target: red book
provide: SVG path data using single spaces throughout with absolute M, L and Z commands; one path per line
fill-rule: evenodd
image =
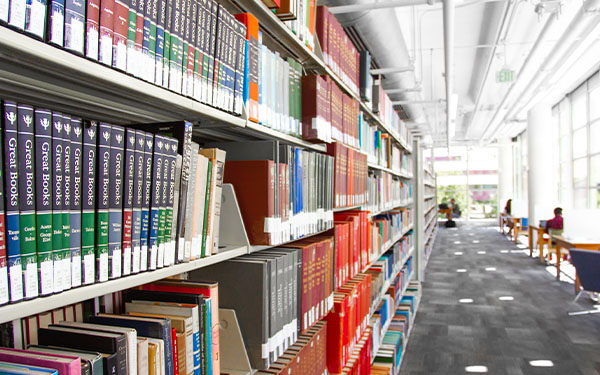
M 249 120 L 255 122 L 259 122 L 258 95 L 258 82 L 260 73 L 258 64 L 259 48 L 258 42 L 259 24 L 257 19 L 251 13 L 243 13 L 241 14 L 236 14 L 235 17 L 246 26 L 246 38 L 248 41 L 248 80 L 248 97 L 246 105 Z
M 174 375 L 178 375 L 179 373 L 178 356 L 177 335 L 175 328 L 171 328 L 171 343 L 173 352 L 174 374 Z
M 112 53 L 112 67 L 125 71 L 127 67 L 127 46 L 128 30 L 129 6 L 122 0 L 114 0 L 114 12 L 113 17 L 114 21 L 113 28 Z
M 101 0 L 100 5 L 99 39 L 99 53 L 98 60 L 101 62 L 110 66 L 112 65 L 113 43 L 114 36 L 115 8 L 115 0 Z
M 86 57 L 96 60 L 98 60 L 99 56 L 99 37 L 100 33 L 99 29 L 100 19 L 100 0 L 87 0 L 86 21 Z
M 258 160 L 256 161 L 226 161 L 225 166 L 225 172 L 223 182 L 233 184 L 242 215 L 246 230 L 251 244 L 256 245 L 274 245 L 274 226 L 270 224 L 275 217 L 274 194 L 276 176 L 274 163 L 270 160 Z
M 329 26 L 328 24 L 330 13 L 326 6 L 317 6 L 316 28 L 316 32 L 323 56 L 324 61 L 326 65 L 329 65 L 328 42 L 328 30 Z

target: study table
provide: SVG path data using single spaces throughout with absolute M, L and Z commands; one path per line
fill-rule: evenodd
M 572 248 L 587 250 L 594 250 L 598 251 L 600 248 L 600 238 L 592 238 L 570 237 L 563 235 L 552 236 L 555 242 L 554 250 L 557 257 L 557 261 L 556 265 L 557 271 L 556 278 L 559 279 L 560 277 L 560 264 L 561 260 L 560 258 L 561 248 L 568 250 Z M 576 274 L 575 287 L 575 291 L 576 295 L 579 292 L 580 286 L 578 278 Z
M 536 233 L 536 239 L 537 239 L 536 243 L 539 250 L 539 255 L 540 263 L 545 263 L 545 258 L 543 253 L 544 249 L 544 242 L 545 240 L 543 235 L 547 233 L 544 227 L 529 224 L 528 229 L 530 256 L 531 257 L 533 256 L 534 244 L 533 233 Z

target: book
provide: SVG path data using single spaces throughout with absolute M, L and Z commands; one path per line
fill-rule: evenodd
M 162 136 L 158 135 L 154 135 L 154 141 L 151 184 L 151 193 L 148 238 L 149 264 L 147 269 L 152 270 L 158 268 L 162 268 L 162 257 L 159 265 L 158 260 L 162 254 L 158 254 L 161 248 L 160 243 L 163 239 L 158 237 L 159 233 L 160 216 L 161 194 L 162 174 L 163 160 L 162 149 L 163 145 Z
M 82 365 L 82 373 L 88 373 L 91 375 L 104 375 L 104 368 L 101 354 L 97 352 L 87 351 L 82 351 L 74 349 L 68 349 L 56 347 L 35 345 L 30 345 L 27 349 L 37 352 L 49 354 L 56 354 L 75 357 L 79 357 Z M 89 370 L 88 372 L 84 372 L 84 365 Z
M 166 217 L 164 237 L 166 257 L 165 266 L 169 265 L 174 265 L 176 262 L 176 242 L 175 238 L 176 234 L 174 221 L 176 220 L 175 209 L 175 187 L 178 176 L 177 175 L 177 160 L 178 140 L 169 136 L 166 143 L 166 169 L 168 172 L 168 184 L 166 188 L 167 193 L 166 206 Z
M 101 0 L 100 3 L 99 34 L 99 48 L 98 61 L 109 66 L 112 66 L 114 32 L 115 16 L 114 9 L 115 11 L 115 0 Z
M 139 72 L 141 68 L 139 65 L 139 61 L 137 57 L 136 41 L 138 16 L 139 2 L 144 0 L 127 0 L 128 12 L 127 35 L 127 48 L 126 57 L 127 55 L 126 71 L 134 76 L 139 77 Z M 142 31 L 143 29 L 143 23 L 142 25 Z M 140 38 L 139 42 L 141 42 Z
M 5 146 L 1 138 L 4 136 L 2 128 L 3 128 L 3 121 L 0 119 L 0 306 L 8 303 L 10 299 L 9 292 L 8 265 L 7 257 L 6 238 L 5 206 L 4 175 L 4 153 L 3 151 Z M 4 118 L 4 113 L 2 113 L 2 118 Z
M 197 259 L 206 255 L 201 251 L 206 249 L 206 242 L 202 241 L 203 236 L 204 220 L 206 207 L 205 202 L 208 174 L 209 159 L 203 155 L 197 154 L 198 159 L 194 182 L 195 190 L 193 207 L 193 211 L 191 215 L 192 223 L 192 229 L 191 233 L 192 239 L 191 245 L 192 249 L 192 258 Z
M 135 130 L 134 171 L 132 225 L 132 235 L 131 239 L 132 243 L 132 273 L 139 273 L 141 269 L 140 265 L 141 261 L 141 234 L 143 197 L 144 181 L 144 157 L 145 134 L 140 130 Z
M 62 224 L 62 262 L 63 264 L 61 268 L 64 270 L 63 280 L 64 284 L 63 290 L 71 289 L 71 274 L 72 264 L 70 248 L 70 209 L 72 192 L 71 152 L 71 116 L 63 114 L 62 149 L 63 147 L 63 189 L 62 216 L 61 220 Z
M 85 11 L 86 19 L 85 24 L 86 28 L 85 35 L 85 56 L 97 61 L 99 58 L 99 48 L 100 26 L 100 0 L 86 0 L 86 13 Z
M 154 83 L 160 86 L 164 86 L 163 81 L 163 58 L 165 46 L 164 39 L 165 34 L 164 30 L 166 22 L 168 3 L 166 0 L 159 0 L 155 3 L 156 11 L 156 33 L 155 56 L 155 70 Z
M 170 239 L 167 239 L 165 233 L 166 229 L 168 194 L 168 190 L 170 179 L 169 173 L 170 171 L 170 155 L 169 157 L 170 147 L 169 137 L 163 136 L 159 142 L 162 159 L 162 170 L 160 194 L 160 205 L 157 241 L 159 248 L 159 254 L 157 262 L 161 268 L 170 265 L 167 247 Z
M 148 374 L 160 375 L 164 373 L 164 340 L 151 338 L 147 338 L 149 347 L 149 370 Z
M 145 75 L 145 67 L 144 65 L 145 61 L 143 53 L 144 33 L 145 0 L 132 0 L 130 6 L 130 11 L 135 6 L 136 15 L 135 32 L 135 50 L 134 59 L 130 59 L 128 54 L 128 65 L 132 66 L 134 76 L 144 79 Z
M 33 107 L 26 105 L 17 105 L 17 112 L 18 117 L 17 124 L 17 142 L 19 177 L 19 219 L 21 236 L 20 241 L 21 263 L 23 275 L 24 299 L 31 299 L 37 297 L 39 293 L 37 265 L 36 228 L 35 201 L 35 185 L 34 126 L 35 128 Z
M 73 117 L 71 120 L 71 150 L 70 165 L 72 181 L 71 188 L 72 193 L 71 197 L 69 210 L 70 226 L 70 235 L 69 239 L 70 243 L 71 269 L 71 287 L 79 287 L 82 283 L 82 235 L 81 231 L 82 225 L 82 170 L 83 172 L 82 164 L 84 160 L 83 152 L 83 124 L 80 118 Z
M 47 32 L 47 36 L 48 42 L 56 45 L 62 47 L 64 46 L 64 32 L 65 10 L 65 0 L 51 0 L 48 5 L 49 5 L 49 21 L 47 24 L 48 29 Z M 13 14 L 13 10 L 11 8 L 11 14 Z M 12 23 L 12 16 L 11 18 L 11 25 Z
M 80 373 L 81 361 L 79 358 L 70 356 L 64 356 L 56 354 L 52 355 L 39 352 L 8 348 L 0 348 L 0 361 L 48 368 L 57 370 L 59 374 L 72 375 L 76 375 Z
M 82 200 L 81 223 L 81 245 L 82 267 L 82 285 L 88 285 L 94 283 L 96 275 L 96 255 L 95 251 L 96 237 L 96 190 L 97 154 L 97 140 L 98 126 L 96 122 L 92 121 L 90 122 L 84 122 L 83 131 L 83 151 L 82 174 Z
M 147 338 L 137 337 L 137 349 L 138 357 L 137 361 L 138 365 L 138 370 L 137 375 L 144 375 L 149 374 L 149 343 Z
M 133 206 L 135 178 L 135 163 L 136 133 L 135 129 L 125 128 L 125 147 L 124 158 L 123 181 L 123 196 L 122 241 L 123 260 L 122 261 L 122 275 L 128 275 L 132 273 L 132 265 L 134 261 L 132 248 L 133 216 Z M 139 254 L 138 252 L 137 263 L 137 272 L 139 272 Z
M 112 67 L 124 71 L 127 69 L 127 49 L 128 39 L 129 17 L 129 5 L 127 0 L 114 0 L 113 17 L 114 24 L 113 28 L 112 51 Z
M 152 166 L 153 162 L 152 158 L 152 154 L 154 142 L 154 137 L 152 134 L 143 132 L 145 139 L 144 152 L 144 178 L 142 200 L 140 246 L 141 250 L 140 265 L 140 270 L 145 271 L 149 269 L 150 260 L 149 247 L 150 204 L 152 195 Z
M 23 299 L 23 276 L 21 262 L 20 235 L 19 208 L 19 175 L 17 141 L 17 103 L 4 101 L 3 104 L 4 119 L 3 136 L 5 157 L 4 162 L 4 184 L 6 193 L 5 198 L 5 207 L 7 243 L 6 242 L 9 278 L 10 294 L 10 302 L 16 302 Z
M 83 55 L 85 46 L 84 44 L 85 38 L 85 24 L 86 20 L 85 15 L 86 2 L 82 0 L 66 0 L 65 5 L 65 15 L 64 38 L 64 48 L 78 54 Z
M 136 329 L 138 336 L 147 337 L 164 340 L 165 343 L 171 343 L 171 328 L 169 319 L 150 318 L 119 315 L 103 314 L 89 317 L 89 321 L 96 324 L 111 325 L 132 328 Z M 164 354 L 165 362 L 163 366 L 167 375 L 173 375 L 173 354 L 171 345 L 164 345 Z
M 116 353 L 116 368 L 104 367 L 109 373 L 122 374 L 127 374 L 127 339 L 126 334 L 120 333 L 114 333 L 106 331 L 95 331 L 78 328 L 62 326 L 52 324 L 48 327 L 38 329 L 38 337 L 40 345 L 49 345 L 81 350 L 81 349 L 95 351 L 111 355 Z M 77 358 L 78 365 L 80 363 L 79 357 Z
M 43 109 L 35 109 L 35 171 L 36 175 L 35 179 L 37 195 L 35 195 L 36 203 L 36 220 L 38 275 L 40 291 L 40 295 L 44 296 L 54 293 L 53 284 L 53 259 L 52 254 L 53 250 L 52 235 L 52 206 L 54 190 L 53 186 L 52 151 L 52 111 Z
M 53 279 L 53 285 L 54 293 L 58 293 L 64 290 L 66 286 L 65 274 L 66 276 L 64 256 L 62 225 L 63 213 L 63 203 L 64 199 L 63 194 L 64 184 L 63 179 L 64 157 L 64 153 L 62 141 L 63 119 L 61 113 L 53 112 L 52 115 L 52 167 L 53 171 L 52 175 L 53 179 L 52 184 L 54 191 L 52 205 L 52 220 L 53 270 L 54 274 Z
M 193 208 L 195 205 L 196 192 L 200 190 L 196 187 L 197 177 L 198 177 L 197 169 L 199 157 L 198 153 L 199 147 L 198 143 L 193 142 L 191 146 L 190 168 L 189 171 L 190 177 L 193 176 L 196 178 L 190 178 L 186 200 L 187 200 L 185 217 L 181 218 L 184 222 L 180 225 L 184 226 L 182 231 L 183 235 L 184 246 L 183 257 L 183 261 L 195 260 L 200 257 L 200 251 L 196 251 L 197 248 L 192 246 L 193 236 Z
M 109 279 L 120 278 L 122 274 L 122 269 L 123 251 L 122 247 L 123 233 L 123 186 L 125 162 L 124 158 L 125 136 L 125 132 L 123 127 L 112 125 L 110 131 L 110 151 L 108 205 L 108 243 Z
M 96 282 L 102 282 L 107 281 L 109 277 L 109 217 L 111 186 L 110 187 L 111 159 L 111 125 L 104 123 L 100 123 L 98 127 L 97 147 L 98 159 L 97 183 L 98 187 L 97 195 L 96 216 L 96 244 L 95 248 L 96 260 Z
M 25 31 L 31 34 L 40 39 L 44 39 L 45 35 L 46 25 L 46 13 L 47 5 L 45 0 L 30 0 L 32 1 L 27 1 L 25 19 Z
M 28 365 L 15 364 L 17 363 L 0 362 L 0 371 L 4 374 L 34 374 L 38 375 L 45 374 L 54 374 L 59 375 L 57 370 L 41 367 Z M 83 370 L 83 364 L 82 367 Z
M 199 153 L 205 156 L 211 160 L 212 166 L 210 192 L 211 196 L 209 202 L 210 206 L 208 208 L 208 229 L 207 238 L 206 253 L 208 255 L 218 253 L 219 245 L 219 239 L 221 200 L 221 195 L 224 173 L 226 155 L 226 151 L 216 148 L 212 148 L 208 149 L 200 149 Z

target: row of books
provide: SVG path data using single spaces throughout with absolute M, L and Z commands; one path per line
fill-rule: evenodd
M 274 9 L 275 13 L 293 33 L 297 36 L 300 41 L 304 43 L 309 50 L 313 51 L 315 48 L 315 28 L 316 4 L 316 0 L 262 0 L 267 5 L 271 3 L 277 4 L 279 1 L 279 7 L 269 6 Z
M 413 184 L 394 175 L 388 172 L 379 170 L 370 170 L 367 185 L 368 204 L 364 206 L 372 212 L 376 213 L 395 208 L 400 206 L 409 204 L 412 200 L 412 190 Z
M 252 245 L 275 245 L 329 229 L 333 224 L 334 159 L 330 156 L 279 143 L 275 140 L 261 141 L 206 143 L 210 147 L 217 147 L 227 151 L 227 159 L 224 178 L 224 183 L 231 183 L 234 187 L 249 240 Z
M 380 341 L 381 343 L 377 348 L 373 347 L 373 356 L 374 362 L 371 369 L 372 375 L 393 375 L 397 374 L 400 368 L 403 354 L 407 346 L 410 331 L 414 322 L 414 318 L 420 302 L 421 294 L 421 287 L 419 282 L 411 282 L 408 286 L 405 294 L 399 302 L 395 309 L 391 311 L 395 314 L 389 318 L 389 327 Z
M 334 246 L 332 237 L 318 237 L 296 242 L 282 247 L 258 252 L 240 257 L 192 272 L 195 276 L 217 280 L 220 286 L 220 302 L 222 307 L 235 309 L 239 320 L 252 367 L 261 370 L 265 370 L 278 361 L 285 351 L 295 343 L 299 334 L 308 332 L 315 323 L 325 317 L 332 306 L 334 285 L 333 262 Z
M 321 48 L 325 64 L 329 66 L 336 75 L 357 95 L 359 94 L 359 66 L 360 54 L 354 46 L 352 42 L 346 34 L 343 28 L 334 15 L 330 12 L 326 6 L 318 6 L 316 17 L 316 32 Z
M 371 232 L 372 234 L 370 247 L 375 254 L 381 254 L 387 250 L 392 245 L 396 242 L 403 233 L 407 232 L 414 222 L 414 214 L 412 209 L 398 209 L 378 216 L 373 219 Z
M 378 129 L 377 125 L 368 122 L 361 113 L 360 122 L 361 150 L 367 153 L 369 162 L 392 170 L 396 172 L 408 175 L 412 175 L 413 167 L 413 160 L 410 153 L 399 147 L 397 143 L 393 141 L 390 135 Z
M 347 282 L 334 293 L 334 298 L 333 309 L 327 317 L 327 361 L 329 374 L 340 374 L 350 360 L 354 350 L 359 343 L 364 334 L 367 333 L 370 308 L 371 286 L 371 274 L 365 273 L 360 273 Z
M 24 338 L 23 343 L 28 350 L 0 348 L 0 361 L 51 368 L 57 370 L 59 375 L 100 374 L 157 374 L 171 375 L 176 374 L 217 374 L 220 370 L 218 324 L 218 288 L 216 283 L 172 280 L 144 286 L 139 290 L 129 290 L 124 292 L 121 314 L 117 314 L 113 311 L 98 312 L 98 305 L 81 303 L 22 319 Z
M 436 191 L 435 187 L 425 185 L 424 188 L 424 197 L 429 198 L 427 197 L 435 196 Z
M 335 222 L 334 231 L 336 251 L 336 257 L 335 261 L 336 265 L 336 287 L 340 288 L 367 266 L 373 258 L 371 258 L 370 245 L 369 238 L 371 229 L 367 211 L 362 211 L 355 210 L 341 212 L 334 214 Z
M 373 97 L 371 109 L 376 114 L 386 127 L 409 146 L 412 144 L 412 134 L 408 129 L 405 122 L 401 120 L 399 115 L 395 110 L 391 100 L 385 91 L 383 90 L 381 78 L 373 80 Z
M 394 171 L 399 171 L 404 174 L 408 176 L 412 176 L 413 174 L 414 167 L 412 155 L 406 152 L 395 144 L 391 144 L 390 161 L 388 167 Z
M 299 336 L 295 344 L 290 347 L 268 370 L 260 371 L 256 373 L 262 375 L 271 374 L 284 375 L 295 374 L 318 375 L 327 374 L 327 367 L 326 356 L 322 354 L 327 352 L 327 325 L 326 321 L 322 320 L 318 322 L 309 330 L 304 334 Z
M 372 356 L 371 358 L 372 346 L 372 330 L 368 328 L 355 347 L 353 353 L 343 369 L 341 375 L 371 375 L 371 364 Z
M 368 169 L 367 158 L 365 154 L 336 142 L 332 144 L 327 144 L 327 153 L 335 157 L 334 180 L 334 207 L 337 208 L 351 207 L 367 203 L 367 181 Z

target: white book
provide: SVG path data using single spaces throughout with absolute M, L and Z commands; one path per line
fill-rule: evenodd
M 137 375 L 147 375 L 149 372 L 149 367 L 148 358 L 149 354 L 148 349 L 148 339 L 139 337 L 137 339 L 137 365 L 138 363 Z
M 208 164 L 209 161 L 207 157 L 199 154 L 198 159 L 198 164 L 196 172 L 195 193 L 193 213 L 192 244 L 192 253 L 195 257 L 200 258 L 202 246 L 202 237 L 204 220 L 205 204 L 205 198 L 207 182 Z

